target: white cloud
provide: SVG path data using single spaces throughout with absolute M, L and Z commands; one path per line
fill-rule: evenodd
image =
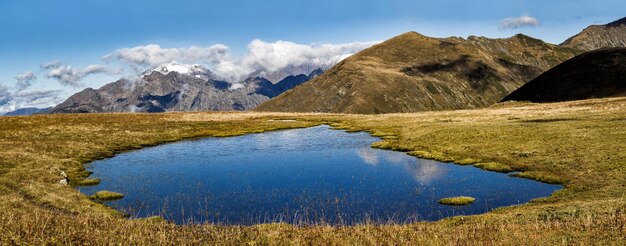
M 37 79 L 36 75 L 31 71 L 27 71 L 17 75 L 15 78 L 17 82 L 16 84 L 18 92 L 19 91 L 21 91 L 31 86 L 33 82 Z
M 1 85 L 0 86 L 0 107 L 4 106 L 10 103 L 13 99 L 12 93 L 8 90 L 8 87 Z
M 231 56 L 229 47 L 219 44 L 207 47 L 165 48 L 155 44 L 119 49 L 103 57 L 104 60 L 118 60 L 132 65 L 136 70 L 152 68 L 168 63 L 176 61 L 183 63 L 200 63 L 206 65 L 219 76 L 231 82 L 239 81 L 254 72 L 263 72 L 272 73 L 288 67 L 308 65 L 328 68 L 337 62 L 378 42 L 358 42 L 341 44 L 304 45 L 286 41 L 278 41 L 270 43 L 255 39 L 247 47 L 248 53 L 239 59 Z
M 356 150 L 357 154 L 366 164 L 373 165 L 378 165 L 379 163 L 379 159 L 377 153 L 378 150 L 370 148 L 371 147 L 366 147 Z
M 149 67 L 153 67 L 176 61 L 184 63 L 214 63 L 224 59 L 228 56 L 229 48 L 224 45 L 218 44 L 208 47 L 198 47 L 194 46 L 186 48 L 162 48 L 161 46 L 154 44 L 140 46 L 129 48 L 122 48 L 106 55 L 102 58 L 105 60 L 117 59 L 137 66 Z
M 525 15 L 523 16 L 516 17 L 512 18 L 509 18 L 505 19 L 500 22 L 500 29 L 515 29 L 527 26 L 537 26 L 539 25 L 539 21 L 535 18 L 530 16 Z
M 47 63 L 42 65 L 41 67 L 49 71 L 47 73 L 47 78 L 52 78 L 57 80 L 63 85 L 67 85 L 75 87 L 80 87 L 82 86 L 80 82 L 86 77 L 93 74 L 117 74 L 121 71 L 118 69 L 111 69 L 105 66 L 96 64 L 88 66 L 84 68 L 74 68 L 68 65 L 64 65 L 61 63 L 56 62 L 54 63 Z
M 342 44 L 304 45 L 286 41 L 280 41 L 269 43 L 257 39 L 252 41 L 248 46 L 248 54 L 242 59 L 240 64 L 242 68 L 250 72 L 259 70 L 271 73 L 285 68 L 289 66 L 296 66 L 310 64 L 321 66 L 330 66 L 351 55 L 375 44 L 378 42 L 358 42 Z
M 57 60 L 53 61 L 52 61 L 42 64 L 41 63 L 41 68 L 45 70 L 51 69 L 52 68 L 56 68 L 62 65 L 62 62 Z
M 22 108 L 27 108 L 31 107 L 40 108 L 45 108 L 53 106 L 63 101 L 65 99 L 61 96 L 64 91 L 58 90 L 45 90 L 23 91 L 12 93 L 9 91 L 7 87 L 0 85 L 0 115 L 12 111 Z
M 62 90 L 35 90 L 31 91 L 19 92 L 13 95 L 18 99 L 27 102 L 31 104 L 41 104 L 43 99 L 44 105 L 49 106 L 58 103 L 60 96 L 63 92 Z M 48 103 L 52 100 L 55 103 Z

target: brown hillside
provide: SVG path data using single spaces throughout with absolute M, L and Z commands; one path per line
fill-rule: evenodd
M 443 39 L 427 37 L 414 32 L 409 32 L 393 38 L 363 51 L 346 59 L 322 75 L 289 91 L 259 106 L 254 110 L 263 111 L 364 113 L 367 114 L 474 108 L 489 106 L 546 70 L 572 57 L 580 52 L 576 50 L 557 46 L 520 34 L 504 39 L 492 39 L 471 36 L 467 39 L 453 37 Z

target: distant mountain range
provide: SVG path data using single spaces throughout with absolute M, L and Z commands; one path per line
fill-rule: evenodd
M 502 101 L 508 101 L 555 102 L 596 98 L 626 96 L 626 48 L 607 48 L 588 52 L 573 58 L 549 70 L 521 87 L 504 98 Z
M 65 101 L 52 109 L 50 113 L 84 113 L 107 112 L 155 112 L 178 111 L 224 111 L 249 110 L 266 101 L 322 73 L 319 69 L 305 75 L 289 76 L 275 84 L 262 77 L 248 78 L 240 83 L 234 84 L 220 80 L 209 70 L 199 65 L 190 65 L 170 63 L 146 72 L 139 80 L 121 79 L 97 89 L 89 88 L 75 94 Z
M 36 108 L 33 107 L 29 108 L 25 108 L 17 109 L 17 110 L 5 113 L 3 116 L 24 116 L 36 114 L 41 114 L 49 112 L 52 108 L 53 107 L 45 108 Z
M 369 114 L 479 108 L 497 103 L 504 97 L 549 69 L 585 51 L 608 47 L 626 47 L 626 18 L 605 25 L 590 27 L 558 46 L 520 34 L 504 39 L 493 39 L 471 36 L 466 39 L 454 37 L 448 38 L 430 38 L 414 32 L 406 33 L 362 51 L 346 59 L 319 77 L 282 94 L 254 109 L 260 111 L 356 113 Z M 587 66 L 598 66 L 598 69 L 584 68 L 588 71 L 600 71 L 603 66 L 612 66 L 609 59 L 592 59 Z M 558 71 L 568 74 L 576 74 L 566 69 L 583 69 L 583 66 L 564 66 Z M 579 81 L 565 82 L 570 90 L 577 90 L 573 86 L 583 86 Z M 596 88 L 587 84 L 584 88 Z M 596 82 L 603 84 L 597 80 L 589 80 Z
M 310 62 L 298 65 L 289 65 L 286 67 L 277 71 L 270 72 L 264 71 L 257 71 L 250 74 L 246 77 L 262 77 L 272 82 L 273 83 L 277 83 L 285 78 L 289 76 L 306 75 L 320 71 L 324 71 L 331 68 L 340 61 L 338 57 L 332 57 L 325 60 L 313 62 Z

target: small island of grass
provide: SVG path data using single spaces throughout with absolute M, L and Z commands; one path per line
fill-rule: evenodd
M 461 196 L 457 197 L 443 198 L 439 200 L 439 203 L 445 205 L 458 206 L 467 205 L 473 203 L 475 200 L 475 198 L 471 197 L 464 196 Z
M 108 191 L 100 191 L 91 196 L 92 199 L 97 200 L 104 201 L 115 200 L 120 199 L 124 197 L 124 195 L 120 193 Z
M 78 183 L 79 186 L 92 186 L 97 185 L 102 181 L 99 179 L 86 179 L 79 182 Z

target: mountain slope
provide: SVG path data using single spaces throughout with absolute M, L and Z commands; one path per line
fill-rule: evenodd
M 4 116 L 25 116 L 29 115 L 45 113 L 52 109 L 53 108 L 20 108 L 22 109 L 17 109 L 17 110 L 5 113 Z
M 589 51 L 602 48 L 615 47 L 626 47 L 626 17 L 605 25 L 593 25 L 588 27 L 578 34 L 568 39 L 561 44 L 561 46 Z
M 367 113 L 412 112 L 430 110 L 461 109 L 483 107 L 493 104 L 542 72 L 574 56 L 579 51 L 545 43 L 543 41 L 520 35 L 505 39 L 491 39 L 480 37 L 438 39 L 424 36 L 414 32 L 408 32 L 367 49 L 344 60 L 320 76 L 289 91 L 259 106 L 255 110 L 264 111 Z
M 293 87 L 308 80 L 309 76 L 305 75 L 296 81 L 290 78 L 274 84 L 267 80 L 259 77 L 246 79 L 235 89 L 232 84 L 217 79 L 211 71 L 198 65 L 185 66 L 178 64 L 169 64 L 153 70 L 146 72 L 142 78 L 135 81 L 123 79 L 108 84 L 98 89 L 89 88 L 75 94 L 51 110 L 51 113 L 86 113 L 109 112 L 155 112 L 178 111 L 223 111 L 248 110 Z
M 262 81 L 259 81 L 259 88 L 254 92 L 271 98 L 275 97 L 288 90 L 289 90 L 322 74 L 323 70 L 318 68 L 307 75 L 303 74 L 295 75 L 290 75 L 275 84 L 271 83 L 272 82 L 267 79 L 257 77 Z
M 507 96 L 502 101 L 514 100 L 519 101 L 546 102 L 555 102 L 610 97 L 626 96 L 626 48 L 609 48 L 588 52 L 571 59 L 544 73 Z

